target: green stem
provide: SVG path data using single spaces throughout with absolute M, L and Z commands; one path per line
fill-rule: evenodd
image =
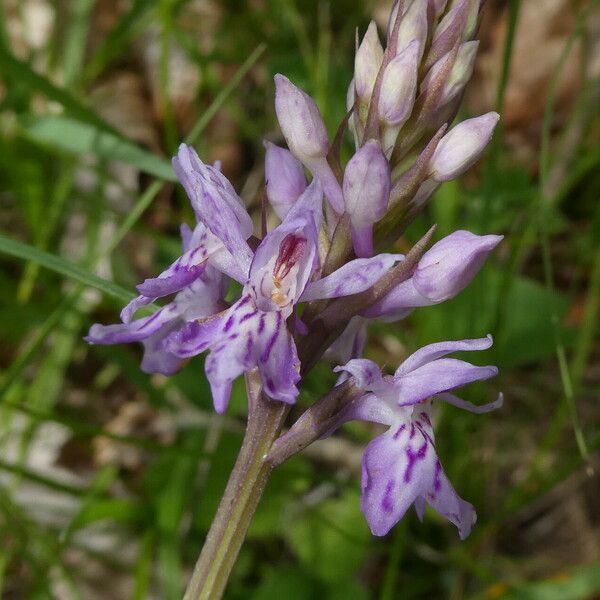
M 247 377 L 248 396 L 251 410 L 246 431 L 239 454 L 197 563 L 183 600 L 217 600 L 222 597 L 230 574 L 244 540 L 253 515 L 257 507 L 272 470 L 272 463 L 265 460 L 272 444 L 279 434 L 289 408 L 286 404 L 269 400 L 260 394 L 256 379 L 256 373 Z

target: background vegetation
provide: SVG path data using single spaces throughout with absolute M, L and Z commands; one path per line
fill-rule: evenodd
M 332 132 L 342 115 L 352 68 L 355 26 L 363 30 L 374 15 L 383 27 L 390 2 L 291 0 L 3 0 L 0 4 L 0 592 L 1 598 L 178 599 L 201 546 L 241 440 L 245 403 L 241 386 L 227 415 L 214 415 L 200 357 L 171 379 L 140 373 L 138 347 L 89 347 L 80 339 L 92 322 L 113 322 L 138 281 L 157 272 L 178 254 L 178 224 L 193 215 L 167 161 L 183 138 L 193 143 L 206 160 L 219 159 L 249 205 L 258 206 L 263 175 L 261 138 L 280 139 L 274 115 L 272 74 L 281 71 L 316 96 Z M 463 181 L 444 185 L 399 248 L 406 248 L 434 220 L 440 236 L 455 229 L 505 234 L 506 240 L 471 287 L 450 303 L 418 311 L 404 323 L 374 329 L 367 354 L 391 365 L 426 342 L 494 333 L 496 345 L 480 359 L 502 368 L 498 380 L 469 390 L 469 399 L 479 402 L 503 389 L 507 401 L 502 411 L 479 418 L 448 407 L 438 414 L 439 451 L 458 490 L 478 508 L 479 522 L 470 539 L 460 544 L 453 528 L 428 511 L 423 525 L 410 513 L 387 539 L 371 538 L 358 508 L 360 452 L 374 431 L 358 424 L 285 464 L 273 476 L 235 570 L 228 599 L 493 599 L 570 600 L 600 598 L 600 405 L 600 232 L 598 120 L 600 60 L 598 2 L 487 0 L 482 24 L 480 57 L 462 116 L 498 108 L 503 124 L 485 158 Z M 321 365 L 310 377 L 300 402 L 307 403 L 334 381 L 328 365 Z

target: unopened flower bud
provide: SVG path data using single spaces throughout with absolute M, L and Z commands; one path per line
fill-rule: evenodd
M 428 28 L 427 9 L 427 2 L 422 0 L 415 0 L 408 8 L 402 18 L 398 31 L 395 52 L 398 54 L 408 47 L 411 42 L 416 41 L 418 45 L 418 50 L 417 54 L 419 63 L 421 61 L 427 39 Z
M 363 123 L 361 123 L 359 112 L 360 109 L 356 101 L 356 97 L 354 79 L 352 79 L 349 86 L 346 97 L 346 109 L 348 113 L 352 108 L 353 110 L 348 123 L 349 128 L 353 136 L 356 148 L 358 148 L 362 139 L 364 131 Z
M 428 69 L 444 55 L 448 52 L 456 45 L 467 39 L 465 35 L 467 24 L 471 14 L 474 10 L 476 17 L 479 6 L 479 0 L 458 0 L 450 9 L 435 30 L 430 50 L 424 67 Z
M 265 140 L 266 155 L 265 160 L 265 169 L 266 191 L 269 202 L 279 217 L 283 219 L 289 210 L 306 188 L 307 184 L 302 164 L 287 150 Z
M 348 163 L 344 175 L 343 188 L 346 210 L 350 216 L 354 248 L 358 257 L 372 256 L 373 251 L 372 226 L 385 215 L 389 199 L 391 180 L 389 164 L 378 141 L 370 140 L 361 147 Z
M 327 198 L 336 212 L 341 213 L 344 206 L 342 192 L 339 184 L 327 161 L 329 146 L 328 136 L 322 117 L 314 100 L 307 94 L 295 86 L 284 76 L 276 73 L 275 78 L 276 89 L 275 102 L 276 112 L 281 129 L 291 151 L 320 181 Z
M 430 163 L 430 172 L 433 179 L 439 182 L 448 181 L 457 177 L 463 173 L 476 162 L 489 142 L 499 118 L 498 114 L 493 111 L 478 117 L 466 120 L 458 124 L 443 137 L 436 149 Z
M 436 303 L 444 301 L 455 296 L 465 288 L 480 270 L 491 251 L 499 244 L 503 237 L 498 235 L 490 235 L 480 236 L 464 230 L 459 230 L 447 236 L 435 244 L 423 256 L 419 262 L 412 279 L 415 287 L 423 296 Z
M 383 75 L 379 105 L 380 118 L 386 125 L 395 126 L 402 125 L 410 115 L 415 99 L 417 80 L 418 56 L 418 42 L 414 40 L 387 65 Z
M 329 148 L 328 136 L 322 117 L 314 100 L 302 90 L 297 87 L 286 77 L 280 74 L 275 74 L 275 81 L 276 87 L 275 104 L 276 112 L 281 129 L 290 149 L 301 161 L 306 163 L 312 159 L 326 156 Z
M 447 1 L 448 0 L 429 0 L 429 3 L 432 5 L 435 18 L 438 18 L 444 11 L 446 7 Z
M 455 60 L 443 89 L 436 104 L 438 108 L 445 106 L 459 95 L 463 90 L 470 79 L 472 74 L 479 45 L 479 41 L 471 41 L 460 44 Z M 430 87 L 438 74 L 442 69 L 446 68 L 446 63 L 452 52 L 451 50 L 436 62 L 427 74 L 423 81 L 421 88 L 422 91 Z
M 452 233 L 435 244 L 421 258 L 412 277 L 400 284 L 380 300 L 361 314 L 365 317 L 392 320 L 405 317 L 411 309 L 440 303 L 456 296 L 469 284 L 482 267 L 489 254 L 502 240 L 504 236 L 494 235 L 480 236 L 463 230 Z
M 372 94 L 374 86 L 383 58 L 383 49 L 380 42 L 375 22 L 371 21 L 360 45 L 357 50 L 355 58 L 355 71 L 354 76 L 356 93 L 361 101 L 368 104 Z

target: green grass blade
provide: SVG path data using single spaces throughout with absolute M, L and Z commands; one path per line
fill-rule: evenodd
M 86 40 L 88 33 L 92 11 L 96 0 L 77 0 L 71 3 L 72 9 L 72 17 L 71 24 L 67 33 L 66 41 L 64 49 L 64 54 L 63 69 L 65 86 L 70 87 L 76 82 L 81 70 L 86 48 Z
M 259 44 L 255 49 L 239 68 L 234 75 L 221 91 L 196 123 L 186 138 L 186 143 L 193 145 L 217 112 L 240 83 L 243 78 L 256 63 L 266 49 L 266 44 Z
M 76 155 L 91 154 L 107 160 L 116 160 L 133 166 L 144 172 L 164 180 L 175 181 L 176 177 L 171 165 L 168 161 L 144 150 L 135 144 L 121 137 L 99 129 L 92 125 L 61 116 L 29 117 L 23 121 L 24 132 L 27 137 L 38 143 L 69 152 Z
M 4 46 L 0 43 L 0 74 L 4 75 L 10 83 L 26 87 L 32 92 L 41 94 L 48 99 L 59 103 L 74 117 L 94 125 L 99 128 L 117 135 L 115 130 L 96 114 L 67 91 L 55 85 L 47 78 L 34 71 L 27 62 L 19 60 L 12 55 Z
M 44 267 L 88 286 L 93 287 L 108 295 L 125 302 L 130 301 L 135 295 L 118 285 L 94 274 L 76 264 L 56 255 L 43 251 L 31 246 L 17 241 L 0 234 L 0 252 L 21 259 L 37 263 Z

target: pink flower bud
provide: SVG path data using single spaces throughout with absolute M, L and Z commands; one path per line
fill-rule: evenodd
M 460 45 L 457 55 L 447 80 L 437 102 L 437 107 L 440 108 L 447 104 L 457 97 L 463 90 L 470 79 L 473 71 L 476 56 L 479 45 L 479 41 L 470 41 Z M 452 52 L 452 50 L 438 60 L 429 71 L 422 82 L 421 89 L 422 92 L 428 89 L 438 74 L 442 69 L 446 68 L 446 63 Z
M 436 149 L 430 163 L 430 172 L 433 179 L 439 182 L 448 181 L 457 177 L 463 173 L 475 163 L 481 155 L 489 142 L 499 118 L 498 113 L 490 112 L 481 116 L 463 121 L 456 126 L 443 137 Z
M 428 69 L 445 54 L 458 44 L 468 39 L 466 35 L 466 28 L 473 11 L 476 18 L 477 16 L 479 5 L 479 0 L 459 0 L 450 9 L 434 31 L 431 47 L 424 67 Z
M 326 128 L 316 103 L 309 95 L 295 86 L 284 75 L 276 74 L 275 79 L 276 89 L 275 106 L 278 119 L 281 129 L 291 151 L 311 172 L 313 176 L 319 179 L 325 194 L 335 211 L 339 213 L 343 212 L 343 198 L 340 186 L 326 159 L 329 148 L 329 143 Z
M 352 228 L 352 236 L 356 254 L 360 257 L 371 256 L 373 252 L 372 231 L 373 224 L 383 218 L 387 209 L 391 184 L 390 167 L 378 141 L 370 139 L 348 162 L 344 175 L 343 188 L 346 210 L 350 217 Z
M 383 49 L 380 42 L 375 22 L 372 20 L 355 55 L 355 73 L 354 77 L 356 93 L 361 101 L 368 103 L 371 97 L 376 78 L 383 59 Z
M 275 81 L 276 86 L 275 105 L 277 116 L 281 129 L 291 151 L 305 164 L 312 159 L 327 156 L 329 144 L 326 128 L 316 103 L 310 96 L 296 86 L 286 77 L 280 74 L 275 74 Z
M 423 0 L 418 0 L 413 2 L 408 8 L 402 18 L 398 32 L 396 46 L 396 54 L 402 52 L 411 42 L 416 41 L 418 45 L 418 62 L 422 61 L 421 60 L 427 39 L 428 30 L 427 7 L 427 2 Z
M 424 296 L 435 303 L 444 301 L 455 296 L 466 287 L 480 270 L 491 251 L 499 244 L 503 237 L 498 235 L 490 235 L 480 236 L 464 230 L 460 230 L 452 233 L 439 241 L 429 250 L 425 253 L 419 262 L 412 279 L 415 288 Z
M 302 164 L 287 150 L 265 140 L 266 155 L 265 160 L 265 174 L 267 198 L 278 216 L 283 219 L 289 210 L 306 188 L 307 184 Z
M 400 126 L 409 118 L 415 99 L 417 80 L 418 56 L 419 48 L 418 41 L 414 40 L 387 65 L 383 75 L 379 105 L 380 119 L 386 124 L 392 126 Z

